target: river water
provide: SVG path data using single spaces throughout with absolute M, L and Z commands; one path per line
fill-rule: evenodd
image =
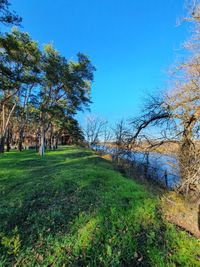
M 140 166 L 145 166 L 145 171 L 148 178 L 156 180 L 169 188 L 173 188 L 177 186 L 179 184 L 180 180 L 180 172 L 179 165 L 178 161 L 175 156 L 163 154 L 155 152 L 150 152 L 147 154 L 142 152 L 138 152 L 123 150 L 121 150 L 107 146 L 103 145 L 92 145 L 92 149 L 99 151 L 106 154 L 114 155 L 118 155 L 119 158 L 126 159 L 131 161 L 139 165 Z

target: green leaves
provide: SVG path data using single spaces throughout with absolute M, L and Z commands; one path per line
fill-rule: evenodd
M 63 134 L 70 135 L 71 139 L 75 141 L 83 139 L 83 135 L 77 122 L 73 117 L 77 112 L 79 110 L 83 110 L 84 107 L 87 107 L 90 102 L 90 93 L 91 83 L 93 79 L 93 71 L 95 70 L 87 56 L 79 53 L 77 57 L 77 62 L 71 61 L 68 63 L 67 59 L 59 54 L 50 43 L 44 46 L 44 49 L 41 62 L 41 80 L 38 92 L 38 106 L 42 113 L 43 123 L 48 126 L 51 120 L 51 132 L 54 127 L 54 133 L 59 136 Z
M 10 255 L 17 256 L 19 252 L 21 244 L 20 239 L 18 232 L 18 230 L 16 226 L 12 232 L 12 235 L 8 236 L 3 235 L 5 234 L 0 234 L 0 242 L 1 246 L 3 246 L 6 250 L 8 255 Z
M 0 87 L 4 90 L 15 90 L 19 91 L 23 84 L 31 84 L 37 81 L 37 76 L 39 72 L 39 68 L 40 52 L 38 48 L 37 42 L 33 41 L 28 34 L 29 33 L 24 33 L 20 32 L 15 28 L 13 28 L 11 33 L 7 33 L 4 35 L 0 36 L 0 58 L 1 62 L 0 69 L 1 76 L 0 83 Z
M 20 25 L 20 24 L 22 20 L 22 18 L 17 15 L 16 14 L 16 13 L 9 10 L 10 2 L 7 0 L 0 0 L 0 22 L 3 23 L 3 24 L 8 26 L 9 25 Z
M 6 125 L 0 133 L 0 137 L 6 134 L 8 128 L 17 129 L 19 138 L 18 143 L 20 143 L 20 152 L 22 149 L 22 145 L 24 138 L 24 133 L 26 130 L 27 135 L 40 137 L 44 141 L 46 136 L 48 135 L 50 145 L 57 140 L 64 134 L 68 136 L 71 135 L 71 140 L 83 140 L 83 135 L 77 122 L 73 117 L 78 111 L 82 110 L 90 104 L 90 91 L 95 69 L 87 56 L 78 52 L 77 60 L 70 62 L 54 48 L 52 44 L 45 44 L 42 50 L 38 47 L 38 43 L 31 38 L 27 32 L 20 32 L 17 28 L 13 28 L 12 31 L 0 35 L 0 114 L 0 118 L 4 117 L 0 123 Z M 0 0 L 0 10 L 2 9 L 1 4 L 7 6 L 9 2 Z M 5 147 L 3 143 L 1 147 Z M 7 121 L 6 124 L 2 121 Z M 2 107 L 4 108 L 4 115 Z M 39 143 L 44 144 L 44 142 Z

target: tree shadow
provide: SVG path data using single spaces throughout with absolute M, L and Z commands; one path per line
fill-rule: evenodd
M 16 226 L 20 237 L 22 250 L 30 249 L 30 251 L 40 251 L 40 238 L 47 244 L 52 237 L 51 251 L 56 254 L 64 253 L 63 259 L 72 257 L 73 262 L 72 266 L 112 266 L 150 266 L 147 250 L 149 239 L 155 247 L 165 247 L 165 225 L 158 210 L 154 211 L 149 208 L 152 204 L 152 199 L 148 199 L 147 195 L 140 186 L 133 183 L 127 184 L 122 178 L 118 179 L 121 175 L 113 171 L 113 166 L 103 159 L 95 156 L 90 158 L 91 153 L 74 152 L 66 155 L 58 156 L 52 154 L 43 161 L 34 158 L 25 160 L 22 158 L 17 163 L 18 169 L 24 170 L 23 175 L 13 182 L 13 188 L 2 202 L 0 209 L 0 231 L 7 235 L 12 235 L 12 231 Z M 67 244 L 61 245 L 58 251 L 53 251 L 54 244 L 54 240 L 59 237 L 61 241 L 64 236 L 67 238 L 71 236 L 73 240 L 70 250 L 66 250 Z M 117 256 L 119 252 L 118 260 L 120 265 L 116 265 L 112 262 L 112 258 L 110 255 L 110 262 L 103 265 L 99 260 L 102 252 L 105 251 L 104 257 L 109 259 L 110 247 Z M 46 256 L 50 246 L 45 244 L 44 249 L 42 253 Z M 159 232 L 159 238 L 147 235 L 153 232 Z M 99 223 L 92 228 L 93 219 Z M 159 223 L 154 224 L 154 214 Z M 97 261 L 92 265 L 93 255 Z M 54 266 L 61 266 L 66 262 L 63 262 Z M 87 218 L 81 222 L 81 216 Z M 78 245 L 78 252 L 74 250 Z M 133 252 L 137 252 L 135 258 Z M 143 258 L 140 263 L 141 254 Z M 33 168 L 26 168 L 30 165 Z M 71 159 L 66 161 L 66 157 Z M 107 169 L 112 170 L 107 173 Z M 15 202 L 12 198 L 16 198 Z
M 87 164 L 92 165 L 96 162 L 96 158 L 86 158 L 93 154 L 90 152 L 79 152 L 66 155 L 72 160 L 65 162 L 65 156 L 62 156 L 62 162 L 52 156 L 46 160 L 42 161 L 38 159 L 24 159 L 19 157 L 20 160 L 17 159 L 16 169 L 24 171 L 21 176 L 12 177 L 12 179 L 6 178 L 1 180 L 1 185 L 6 187 L 2 196 L 5 197 L 5 201 L 2 201 L 0 207 L 0 231 L 5 233 L 10 236 L 14 228 L 17 227 L 23 245 L 30 244 L 35 241 L 40 233 L 46 236 L 50 233 L 54 235 L 61 233 L 67 233 L 70 228 L 70 223 L 73 222 L 80 212 L 95 213 L 100 205 L 98 191 L 104 188 L 102 181 L 92 181 L 83 186 L 79 183 L 79 179 L 85 179 L 81 176 L 75 180 L 77 173 L 81 173 L 81 169 L 87 168 Z M 66 176 L 62 174 L 67 170 L 72 171 L 71 176 Z M 5 169 L 10 166 L 10 162 L 5 162 Z M 79 159 L 74 161 L 74 159 Z
M 23 245 L 28 245 L 37 240 L 39 234 L 41 234 L 45 237 L 50 233 L 54 235 L 58 234 L 67 233 L 70 229 L 70 222 L 73 222 L 80 212 L 87 212 L 91 213 L 98 207 L 98 198 L 93 189 L 94 188 L 89 186 L 82 188 L 80 188 L 79 184 L 73 181 L 65 181 L 58 186 L 47 185 L 43 184 L 38 190 L 34 190 L 30 195 L 27 194 L 19 207 L 15 207 L 9 214 L 3 214 L 0 217 L 1 222 L 4 222 L 4 232 L 10 234 L 15 227 L 18 229 Z

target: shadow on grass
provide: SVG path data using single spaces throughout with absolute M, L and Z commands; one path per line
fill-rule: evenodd
M 84 178 L 84 174 L 80 175 L 81 170 L 86 169 L 99 161 L 96 157 L 92 158 L 86 158 L 94 154 L 91 152 L 78 152 L 76 153 L 68 153 L 66 157 L 65 153 L 62 156 L 52 155 L 45 160 L 32 158 L 24 159 L 21 155 L 17 155 L 13 164 L 17 170 L 22 170 L 18 174 L 14 169 L 13 173 L 10 161 L 4 161 L 4 167 L 0 171 L 11 169 L 10 176 L 5 177 L 0 179 L 1 187 L 4 188 L 1 192 L 2 199 L 0 209 L 0 231 L 5 232 L 10 235 L 12 231 L 17 226 L 23 243 L 30 242 L 36 240 L 40 232 L 48 234 L 49 231 L 55 234 L 67 231 L 69 225 L 80 212 L 88 212 L 93 213 L 100 205 L 98 193 L 99 189 L 105 189 L 103 185 L 102 181 L 93 179 L 91 183 L 83 187 L 80 180 Z M 66 162 L 66 158 L 71 160 Z
M 20 238 L 20 244 L 15 253 L 12 241 L 0 248 L 6 266 L 17 264 L 21 266 L 35 266 L 39 264 L 45 266 L 93 266 L 163 266 L 167 256 L 165 240 L 165 233 L 166 227 L 156 207 L 155 202 L 141 186 L 127 179 L 123 178 L 121 174 L 113 169 L 112 165 L 105 160 L 96 156 L 92 152 L 71 148 L 67 151 L 61 150 L 56 152 L 48 153 L 45 159 L 36 158 L 35 153 L 26 152 L 15 157 L 15 153 L 10 157 L 5 157 L 0 164 L 0 182 L 3 186 L 4 190 L 0 200 L 0 234 L 8 241 L 13 234 L 13 229 L 17 229 L 17 233 Z M 24 158 L 26 153 L 29 158 Z M 17 239 L 17 234 L 13 237 Z

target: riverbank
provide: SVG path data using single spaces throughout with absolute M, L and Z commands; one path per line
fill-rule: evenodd
M 123 173 L 125 173 L 128 177 L 132 178 L 144 187 L 147 191 L 156 196 L 160 199 L 160 208 L 162 209 L 162 213 L 165 219 L 169 222 L 186 231 L 200 240 L 200 201 L 199 196 L 194 193 L 190 193 L 187 198 L 186 198 L 172 190 L 168 190 L 166 186 L 162 186 L 164 185 L 158 181 L 150 179 L 144 175 L 142 169 L 137 166 L 134 166 L 131 162 L 122 160 L 118 161 L 119 162 L 113 161 L 112 155 L 108 154 L 98 154 L 105 159 L 110 161 L 114 164 L 115 168 Z
M 0 158 L 0 236 L 1 240 L 0 253 L 0 266 L 122 266 L 199 266 L 199 254 L 200 246 L 198 240 L 181 230 L 178 230 L 164 219 L 161 212 L 159 198 L 139 183 L 130 179 L 115 170 L 112 164 L 98 156 L 90 150 L 74 147 L 65 147 L 55 151 L 47 152 L 43 160 L 33 151 L 11 152 Z
M 112 156 L 112 158 L 118 161 L 123 161 L 127 162 L 129 166 L 135 170 L 139 175 L 145 176 L 161 184 L 161 185 L 170 189 L 174 188 L 178 186 L 180 182 L 180 174 L 179 163 L 176 157 L 156 152 L 148 152 L 137 151 L 125 149 L 120 149 L 104 145 L 92 145 L 91 148 L 98 152 L 102 154 L 108 154 Z

